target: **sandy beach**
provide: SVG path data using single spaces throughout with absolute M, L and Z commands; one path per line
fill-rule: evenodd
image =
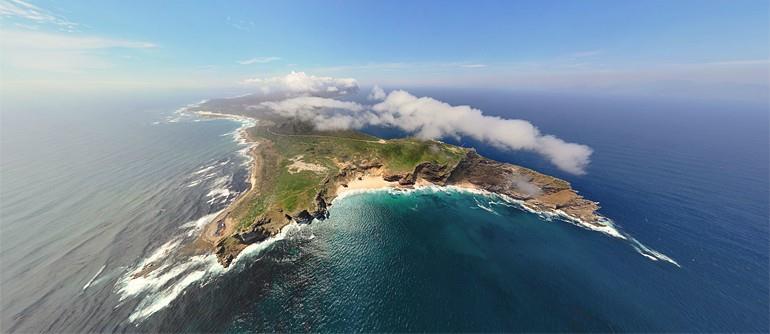
M 385 180 L 379 175 L 364 175 L 350 181 L 344 185 L 338 185 L 336 193 L 339 197 L 347 193 L 364 190 L 371 190 L 387 188 L 395 188 L 400 186 L 397 181 L 390 182 Z

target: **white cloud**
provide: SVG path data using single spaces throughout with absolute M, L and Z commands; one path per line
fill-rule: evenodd
M 279 57 L 275 57 L 271 56 L 269 57 L 256 57 L 244 60 L 238 61 L 239 64 L 244 65 L 249 65 L 257 63 L 267 63 L 280 60 L 282 59 Z
M 66 31 L 74 31 L 79 25 L 49 11 L 24 1 L 20 0 L 4 0 L 0 2 L 0 17 L 19 19 L 38 24 L 50 24 L 55 25 Z
M 296 117 L 313 123 L 320 130 L 360 128 L 368 125 L 394 127 L 424 139 L 430 139 L 470 137 L 504 150 L 525 150 L 535 152 L 543 156 L 559 168 L 572 174 L 584 174 L 593 150 L 585 145 L 567 142 L 552 135 L 544 135 L 528 121 L 484 115 L 481 110 L 466 106 L 453 106 L 441 101 L 428 97 L 417 97 L 403 90 L 396 90 L 384 96 L 379 95 L 385 91 L 375 88 L 370 96 L 376 96 L 383 101 L 371 106 L 364 106 L 358 103 L 318 97 L 299 97 L 276 102 L 263 102 L 259 106 L 268 108 L 286 117 Z
M 279 92 L 286 92 L 298 94 L 319 93 L 336 93 L 333 95 L 344 95 L 358 90 L 358 84 L 355 79 L 349 78 L 320 77 L 307 74 L 303 72 L 292 72 L 285 76 L 268 78 L 254 78 L 243 80 L 244 84 L 256 86 L 264 93 Z
M 380 87 L 376 85 L 372 88 L 372 90 L 370 94 L 366 97 L 370 100 L 376 101 L 380 101 L 385 99 L 386 95 L 385 91 Z
M 18 31 L 0 30 L 0 48 L 2 55 L 0 62 L 4 68 L 13 68 L 27 70 L 37 70 L 61 72 L 77 72 L 90 69 L 98 69 L 112 67 L 110 59 L 98 50 L 117 48 L 132 49 L 144 49 L 157 47 L 156 45 L 146 42 L 124 40 L 90 36 L 75 36 L 67 34 L 48 33 L 32 31 Z
M 32 31 L 10 31 L 2 30 L 0 33 L 2 40 L 1 44 L 3 49 L 10 48 L 23 48 L 71 50 L 97 49 L 116 48 L 127 48 L 140 49 L 153 48 L 158 47 L 152 43 L 90 36 L 77 36 L 66 34 L 48 33 Z
M 414 134 L 418 137 L 427 139 L 434 138 L 467 136 L 490 144 L 501 149 L 533 151 L 545 156 L 560 169 L 575 174 L 584 174 L 592 153 L 592 149 L 584 145 L 566 142 L 552 135 L 544 135 L 528 121 L 483 115 L 482 111 L 468 106 L 453 106 L 429 97 L 416 97 L 404 91 L 398 90 L 390 93 L 384 101 L 372 107 L 384 124 L 397 127 Z
M 298 111 L 326 109 L 333 109 L 353 111 L 357 112 L 365 110 L 364 106 L 355 102 L 335 100 L 335 99 L 310 96 L 300 97 L 292 98 L 276 102 L 275 101 L 263 102 L 259 105 L 265 106 L 275 111 L 289 115 L 295 115 Z
M 488 66 L 485 64 L 461 64 L 460 67 L 469 68 L 483 68 Z
M 294 117 L 309 121 L 319 130 L 335 130 L 356 128 L 360 128 L 364 126 L 368 123 L 375 122 L 370 113 L 361 113 L 366 110 L 363 105 L 353 102 L 345 101 L 341 101 L 329 98 L 307 96 L 287 99 L 277 102 L 262 102 L 259 106 L 266 107 L 279 114 L 285 117 Z

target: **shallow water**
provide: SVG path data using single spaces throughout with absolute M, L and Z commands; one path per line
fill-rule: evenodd
M 534 120 L 546 132 L 589 145 L 596 150 L 587 176 L 564 175 L 533 154 L 501 152 L 472 142 L 486 156 L 525 165 L 569 180 L 584 196 L 602 202 L 602 213 L 614 220 L 622 231 L 677 261 L 682 267 L 644 257 L 629 242 L 559 221 L 548 221 L 495 198 L 452 192 L 375 193 L 356 195 L 334 203 L 329 220 L 290 228 L 270 242 L 254 246 L 227 271 L 218 266 L 212 257 L 189 257 L 179 252 L 202 225 L 246 187 L 245 159 L 233 133 L 241 125 L 227 120 L 202 120 L 173 113 L 180 101 L 160 103 L 146 109 L 123 104 L 65 106 L 66 113 L 43 110 L 3 110 L 0 238 L 2 331 L 388 331 L 767 331 L 768 321 L 768 190 L 767 115 L 752 110 L 686 109 L 679 105 L 621 103 L 607 105 L 543 102 L 533 107 L 514 98 L 482 95 L 460 97 L 488 112 Z M 161 267 L 145 280 L 130 277 L 149 259 L 160 259 Z M 618 106 L 640 109 L 626 115 L 614 112 Z

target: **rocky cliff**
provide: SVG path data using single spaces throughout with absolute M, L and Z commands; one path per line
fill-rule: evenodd
M 582 198 L 566 181 L 539 173 L 526 168 L 489 159 L 469 150 L 465 156 L 454 166 L 425 162 L 417 164 L 410 173 L 391 173 L 383 168 L 383 163 L 376 161 L 359 161 L 346 163 L 335 176 L 326 178 L 312 205 L 294 214 L 267 215 L 255 223 L 249 231 L 237 233 L 231 237 L 222 239 L 217 244 L 215 250 L 220 262 L 226 267 L 249 244 L 262 241 L 278 233 L 280 228 L 292 222 L 306 223 L 327 218 L 330 204 L 337 195 L 337 188 L 365 175 L 376 175 L 398 187 L 412 187 L 420 181 L 441 186 L 453 186 L 476 189 L 505 196 L 514 200 L 533 211 L 554 214 L 583 223 L 600 225 L 600 217 L 596 212 L 599 208 L 598 203 Z

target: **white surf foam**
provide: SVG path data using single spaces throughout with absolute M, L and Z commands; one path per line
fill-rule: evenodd
M 476 203 L 476 206 L 488 212 L 499 216 L 500 214 L 490 207 L 484 205 L 476 199 L 474 199 Z
M 535 210 L 525 205 L 523 201 L 517 200 L 504 195 L 489 192 L 484 190 L 453 186 L 447 186 L 427 185 L 425 186 L 418 186 L 408 189 L 395 188 L 389 187 L 370 189 L 358 189 L 345 191 L 338 195 L 332 202 L 332 204 L 347 197 L 366 193 L 385 192 L 392 194 L 409 194 L 416 191 L 441 192 L 458 192 L 475 194 L 492 198 L 499 198 L 513 206 L 537 215 L 542 218 L 549 221 L 556 219 L 570 223 L 588 230 L 599 232 L 608 236 L 627 241 L 638 253 L 651 260 L 656 261 L 664 261 L 679 267 L 681 266 L 674 259 L 643 244 L 636 239 L 619 229 L 611 219 L 605 217 L 601 217 L 597 224 L 588 223 L 572 216 L 561 210 L 545 211 L 541 211 Z M 487 207 L 476 201 L 477 205 L 481 208 L 486 210 L 491 208 Z M 501 202 L 494 202 L 490 201 L 489 204 L 501 204 Z M 493 209 L 491 212 L 497 214 Z
M 242 156 L 244 159 L 242 166 L 247 166 L 251 163 L 253 159 L 249 154 L 250 149 L 254 147 L 257 144 L 249 141 L 245 130 L 252 127 L 257 124 L 258 120 L 244 116 L 220 113 L 211 111 L 200 110 L 192 113 L 194 115 L 199 117 L 203 120 L 214 119 L 228 119 L 240 123 L 240 127 L 230 132 L 224 134 L 221 136 L 232 136 L 234 141 L 240 146 L 244 146 L 244 148 L 238 151 L 238 154 Z M 205 102 L 195 105 L 195 107 L 199 106 Z M 184 108 L 185 112 L 191 108 Z
M 202 180 L 195 180 L 186 185 L 188 188 L 196 186 L 202 183 L 204 181 Z
M 159 247 L 137 265 L 127 271 L 115 284 L 115 290 L 121 302 L 129 298 L 141 298 L 128 320 L 134 322 L 143 320 L 160 310 L 167 307 L 189 287 L 196 284 L 205 285 L 214 277 L 229 271 L 236 266 L 231 266 L 226 269 L 219 264 L 215 255 L 184 257 L 173 252 L 185 238 L 181 234 Z M 237 152 L 244 156 L 248 165 L 252 159 L 248 153 L 253 144 L 247 140 L 245 129 L 255 125 L 256 121 L 246 117 L 205 112 L 190 112 L 192 108 L 197 107 L 206 102 L 205 100 L 178 109 L 173 115 L 167 118 L 166 122 L 178 122 L 184 117 L 197 116 L 197 121 L 210 120 L 212 116 L 234 120 L 241 124 L 239 128 L 227 134 L 240 146 L 246 146 Z M 209 204 L 230 198 L 234 193 L 229 188 L 232 182 L 232 175 L 218 177 L 211 182 L 209 191 L 206 195 Z M 194 187 L 218 175 L 217 168 L 230 163 L 230 159 L 203 166 L 189 175 L 195 179 L 187 183 L 187 187 Z M 242 259 L 259 254 L 276 241 L 283 239 L 290 233 L 291 228 L 287 228 L 277 235 L 262 242 L 251 245 L 237 258 Z M 191 236 L 201 229 L 223 211 L 219 211 L 182 224 L 179 228 L 188 230 L 186 236 Z M 156 267 L 144 275 L 138 275 L 150 263 Z M 209 116 L 204 118 L 199 116 Z
M 206 272 L 201 270 L 190 273 L 167 290 L 164 291 L 153 298 L 149 298 L 142 301 L 135 311 L 129 316 L 129 321 L 132 322 L 145 318 L 170 305 L 171 302 L 175 299 L 190 285 L 203 278 Z
M 97 278 L 104 270 L 106 267 L 106 263 L 104 266 L 103 264 L 100 268 L 92 277 L 82 288 L 82 290 L 85 290 L 89 288 Z
M 231 191 L 227 188 L 215 188 L 217 189 L 212 189 L 206 196 L 210 198 L 207 202 L 209 204 L 213 204 L 221 200 L 226 200 L 231 195 Z
M 119 290 L 121 301 L 130 296 L 134 296 L 144 293 L 142 299 L 129 317 L 129 322 L 135 322 L 143 320 L 155 313 L 171 305 L 174 300 L 184 293 L 187 288 L 198 282 L 198 286 L 204 286 L 220 275 L 233 271 L 237 272 L 244 268 L 243 261 L 257 256 L 267 249 L 277 241 L 286 239 L 294 235 L 302 235 L 296 232 L 303 230 L 303 226 L 296 223 L 291 223 L 283 228 L 278 234 L 263 241 L 249 245 L 239 255 L 228 268 L 222 267 L 218 262 L 215 255 L 211 254 L 190 257 L 187 261 L 173 265 L 164 265 L 144 277 L 132 277 L 127 274 L 119 283 Z M 311 233 L 307 238 L 313 238 Z
M 213 254 L 190 257 L 184 262 L 173 265 L 164 265 L 145 277 L 133 278 L 126 282 L 122 282 L 121 301 L 129 296 L 136 296 L 142 293 L 142 299 L 128 318 L 131 323 L 142 320 L 168 306 L 189 287 L 207 277 L 213 277 L 222 272 L 217 267 L 221 268 Z
M 207 224 L 209 222 L 215 217 L 223 211 L 224 210 L 219 210 L 221 211 L 214 212 L 203 216 L 197 219 L 189 221 L 179 226 L 180 229 L 196 228 L 197 229 L 201 228 Z
M 303 226 L 310 226 L 306 224 L 302 225 L 295 222 L 292 222 L 282 228 L 280 232 L 277 234 L 260 242 L 251 244 L 244 249 L 232 262 L 230 268 L 236 267 L 236 264 L 245 259 L 248 259 L 260 254 L 277 241 L 286 239 L 288 237 L 302 230 Z
M 207 199 L 209 197 L 208 204 L 213 204 L 218 201 L 227 200 L 233 193 L 229 187 L 231 180 L 231 176 L 227 175 L 216 179 L 213 183 L 212 187 L 206 195 Z
M 199 232 L 202 228 L 213 220 L 219 214 L 225 210 L 222 210 L 205 215 L 199 218 L 185 223 L 179 226 L 179 229 L 191 229 L 187 232 L 187 236 L 190 237 Z
M 211 166 L 207 166 L 199 170 L 192 173 L 192 175 L 198 175 L 206 172 L 215 168 L 217 166 L 215 165 L 209 165 Z
M 176 266 L 172 266 L 169 264 L 164 264 L 145 275 L 136 276 L 136 271 L 125 276 L 118 282 L 119 286 L 118 290 L 121 301 L 129 297 L 141 294 L 139 293 L 156 291 L 168 283 L 169 281 L 183 273 L 194 264 L 189 262 Z
M 629 237 L 631 244 L 636 251 L 640 254 L 654 261 L 664 261 L 672 264 L 676 266 L 681 268 L 681 266 L 678 262 L 666 255 L 650 248 L 643 244 L 633 237 Z
M 172 239 L 161 246 L 157 249 L 149 256 L 142 261 L 138 267 L 138 271 L 146 265 L 157 261 L 162 258 L 166 256 L 175 248 L 181 243 L 181 239 Z

